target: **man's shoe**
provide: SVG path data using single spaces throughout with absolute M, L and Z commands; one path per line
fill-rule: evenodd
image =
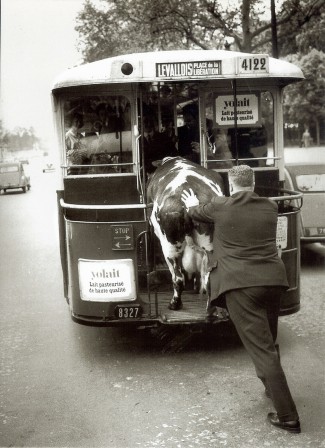
M 299 420 L 287 421 L 281 421 L 276 413 L 269 413 L 267 417 L 269 421 L 272 425 L 281 429 L 283 429 L 292 433 L 300 433 L 301 431 L 300 424 Z
M 229 315 L 226 309 L 219 307 L 215 306 L 211 306 L 207 311 L 207 316 L 209 319 L 213 319 L 217 318 L 219 322 L 220 321 L 228 321 L 229 319 Z

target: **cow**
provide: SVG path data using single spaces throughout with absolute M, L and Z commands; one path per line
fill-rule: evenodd
M 220 174 L 180 157 L 168 157 L 163 159 L 161 164 L 152 175 L 148 182 L 147 195 L 148 201 L 152 202 L 153 206 L 150 221 L 156 235 L 160 241 L 164 257 L 171 273 L 174 293 L 168 307 L 172 310 L 178 310 L 182 308 L 182 292 L 184 288 L 186 277 L 190 279 L 194 276 L 201 281 L 195 285 L 203 293 L 206 289 L 206 283 L 208 271 L 208 254 L 213 248 L 212 244 L 213 228 L 212 224 L 193 222 L 189 216 L 181 199 L 181 193 L 185 190 L 191 188 L 197 196 L 200 202 L 209 202 L 213 197 L 223 195 L 223 183 Z

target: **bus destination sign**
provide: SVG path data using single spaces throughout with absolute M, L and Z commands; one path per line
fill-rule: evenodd
M 203 77 L 221 75 L 221 61 L 193 61 L 191 62 L 184 62 L 162 63 L 156 63 L 156 76 L 159 78 L 167 78 L 194 77 Z

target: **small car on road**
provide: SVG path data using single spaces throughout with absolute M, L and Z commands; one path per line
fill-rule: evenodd
M 23 162 L 4 162 L 0 164 L 0 192 L 2 189 L 5 194 L 8 189 L 22 189 L 24 193 L 31 188 L 30 181 L 30 176 L 26 172 Z
M 325 149 L 318 148 L 299 149 L 295 156 L 290 158 L 290 160 L 286 159 L 285 168 L 285 188 L 295 190 L 303 193 L 303 203 L 300 215 L 300 227 L 301 243 L 308 243 L 319 242 L 325 244 Z

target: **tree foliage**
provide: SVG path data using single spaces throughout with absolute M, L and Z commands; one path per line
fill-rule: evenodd
M 17 127 L 12 131 L 6 130 L 3 126 L 2 122 L 0 120 L 0 144 L 1 156 L 4 150 L 12 152 L 23 150 L 32 150 L 35 144 L 39 142 L 39 140 L 36 135 L 33 128 L 25 129 L 27 128 Z
M 294 6 L 297 11 L 295 18 L 286 29 L 286 34 L 281 37 L 283 45 L 286 49 L 287 54 L 286 59 L 298 65 L 302 70 L 305 76 L 305 80 L 301 83 L 288 86 L 285 91 L 284 106 L 285 104 L 285 120 L 289 123 L 297 123 L 299 126 L 299 131 L 301 135 L 305 127 L 309 128 L 315 142 L 319 145 L 324 137 L 325 109 L 325 94 L 324 96 L 325 78 L 325 38 L 324 33 L 325 21 L 324 0 L 312 2 L 293 0 L 289 0 L 283 4 L 283 13 Z M 319 14 L 314 14 L 315 10 L 318 6 L 322 6 L 317 10 Z
M 80 47 L 85 62 L 89 62 L 118 54 L 141 51 L 175 49 L 235 49 L 252 53 L 263 52 L 271 53 L 271 19 L 266 20 L 264 15 L 265 1 L 259 0 L 243 0 L 236 2 L 223 0 L 98 0 L 86 0 L 84 8 L 78 15 L 76 28 L 80 37 Z M 324 0 L 285 0 L 277 14 L 278 40 L 282 55 L 294 52 L 296 48 L 308 45 L 319 28 L 319 17 L 324 9 Z M 310 33 L 310 24 L 313 24 L 314 31 Z M 300 40 L 296 38 L 298 34 L 302 36 Z
M 325 21 L 325 4 L 324 0 L 286 0 L 283 4 L 277 21 L 278 29 L 278 40 L 282 50 L 282 55 L 302 53 L 300 54 L 306 54 L 310 49 L 315 48 L 321 51 L 325 51 L 325 37 L 324 33 Z
M 300 66 L 306 79 L 301 83 L 288 86 L 285 91 L 285 103 L 286 117 L 288 121 L 300 123 L 300 127 L 313 125 L 315 129 L 316 139 L 317 144 L 320 145 L 320 128 L 325 119 L 325 53 L 316 49 L 312 49 L 309 53 L 300 58 L 296 56 L 291 58 L 292 62 Z

